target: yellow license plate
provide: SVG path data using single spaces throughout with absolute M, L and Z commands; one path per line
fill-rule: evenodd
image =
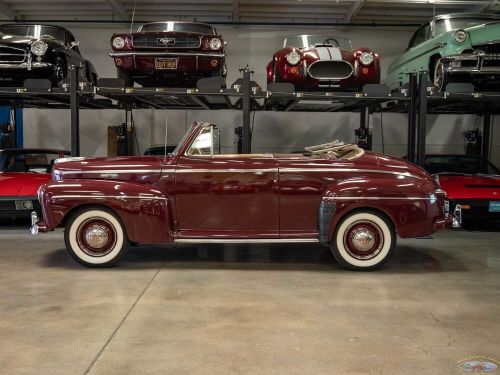
M 177 59 L 175 58 L 156 58 L 155 61 L 155 68 L 159 70 L 170 69 L 176 69 L 177 67 Z

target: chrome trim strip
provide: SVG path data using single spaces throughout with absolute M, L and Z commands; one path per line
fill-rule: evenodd
M 121 199 L 119 198 L 128 199 L 135 199 L 156 200 L 167 200 L 167 198 L 163 197 L 155 197 L 141 196 L 119 195 L 54 195 L 56 196 L 51 196 L 50 199 L 54 199 L 75 198 L 116 198 Z
M 322 200 L 326 202 L 338 200 L 431 200 L 431 198 L 429 197 L 327 197 Z
M 304 172 L 358 172 L 375 173 L 388 174 L 401 175 L 409 177 L 413 177 L 419 179 L 423 179 L 423 177 L 407 172 L 388 171 L 378 170 L 365 169 L 351 168 L 337 168 L 331 167 L 333 168 L 279 168 L 280 173 L 283 172 L 285 173 Z
M 220 53 L 211 53 L 191 52 L 193 53 L 187 52 L 113 52 L 109 54 L 112 57 L 117 57 L 140 56 L 190 56 L 209 57 L 224 58 L 226 54 Z
M 50 63 L 40 62 L 35 62 L 29 63 L 23 62 L 25 63 L 15 64 L 6 64 L 4 63 L 0 64 L 0 69 L 26 69 L 30 70 L 32 68 L 50 68 L 54 66 L 54 65 Z
M 133 173 L 160 173 L 163 171 L 160 169 L 129 169 L 125 170 L 80 170 L 82 171 L 74 170 L 76 171 L 70 170 L 64 170 L 66 171 L 57 170 L 56 173 L 59 173 L 63 175 L 66 174 L 110 174 Z
M 262 238 L 256 239 L 244 239 L 246 238 L 238 239 L 231 238 L 231 239 L 222 238 L 218 239 L 210 238 L 179 238 L 174 240 L 175 243 L 317 243 L 320 241 L 316 238 L 285 238 L 281 239 L 272 238 L 266 239 Z
M 230 169 L 179 169 L 175 170 L 175 173 L 278 173 L 278 169 L 276 168 L 264 169 L 234 169 L 228 168 Z

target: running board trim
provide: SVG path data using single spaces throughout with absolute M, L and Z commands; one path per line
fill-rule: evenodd
M 174 241 L 176 243 L 319 243 L 319 240 L 316 238 L 297 238 L 275 239 L 271 238 L 269 239 L 265 239 L 261 238 L 257 239 L 244 239 L 246 238 L 238 239 L 228 239 L 222 238 L 218 239 L 210 238 L 179 238 Z

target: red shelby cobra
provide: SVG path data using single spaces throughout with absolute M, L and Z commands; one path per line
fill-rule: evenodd
M 478 156 L 448 154 L 450 155 L 426 155 L 426 170 L 435 175 L 443 188 L 447 193 L 449 199 L 450 209 L 453 211 L 458 204 L 461 209 L 461 213 L 464 224 L 470 223 L 472 221 L 483 220 L 500 221 L 500 170 L 486 160 Z
M 29 217 L 32 210 L 40 211 L 37 195 L 37 191 L 40 185 L 51 180 L 50 172 L 55 159 L 63 157 L 70 154 L 64 151 L 40 149 L 5 149 L 0 151 L 0 218 L 7 218 Z
M 334 255 L 341 265 L 350 269 L 369 270 L 380 266 L 388 260 L 396 245 L 396 233 L 402 238 L 426 236 L 451 223 L 453 217 L 445 211 L 445 194 L 432 176 L 422 169 L 406 161 L 361 150 L 354 145 L 327 144 L 308 148 L 309 152 L 302 154 L 220 154 L 218 127 L 207 123 L 195 123 L 173 153 L 162 157 L 74 158 L 57 160 L 53 173 L 53 181 L 42 186 L 38 193 L 44 215 L 41 221 L 34 213 L 31 233 L 46 232 L 64 225 L 66 247 L 75 260 L 87 266 L 100 267 L 112 265 L 122 257 L 129 243 L 231 243 L 320 242 L 329 244 Z
M 111 44 L 113 51 L 110 55 L 114 60 L 118 72 L 118 76 L 125 81 L 126 86 L 132 86 L 135 81 L 144 86 L 159 86 L 182 87 L 195 85 L 198 79 L 209 77 L 220 77 L 225 78 L 226 73 L 225 58 L 225 44 L 213 26 L 204 23 L 171 21 L 148 23 L 140 27 L 137 33 L 125 34 L 114 34 L 111 38 Z
M 272 61 L 267 66 L 267 83 L 287 82 L 293 84 L 297 90 L 311 90 L 337 88 L 344 90 L 360 90 L 366 84 L 380 84 L 380 58 L 378 54 L 367 48 L 361 48 L 353 49 L 349 39 L 334 36 L 320 35 L 299 35 L 284 39 L 284 47 L 274 54 Z

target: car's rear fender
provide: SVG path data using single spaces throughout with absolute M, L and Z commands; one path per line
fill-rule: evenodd
M 168 243 L 173 241 L 172 233 L 173 223 L 169 197 L 159 190 L 148 185 L 124 182 L 100 180 L 73 180 L 52 182 L 42 185 L 39 190 L 39 199 L 42 206 L 44 220 L 49 230 L 63 225 L 66 219 L 79 209 L 89 206 L 104 206 L 114 211 L 120 218 L 125 228 L 129 240 L 138 243 Z
M 410 180 L 405 183 L 400 180 L 383 178 L 353 178 L 348 180 L 343 180 L 329 186 L 322 198 L 319 217 L 319 226 L 320 240 L 324 242 L 329 241 L 333 236 L 338 223 L 349 213 L 359 210 L 371 210 L 386 216 L 393 224 L 398 235 L 403 238 L 408 238 L 428 235 L 434 232 L 434 220 L 441 214 L 435 197 L 432 204 L 429 195 L 422 192 L 431 189 L 431 182 L 427 182 L 430 186 L 426 189 L 422 189 L 421 182 L 415 184 L 414 188 L 401 186 L 400 188 L 395 189 L 396 184 L 411 184 Z

